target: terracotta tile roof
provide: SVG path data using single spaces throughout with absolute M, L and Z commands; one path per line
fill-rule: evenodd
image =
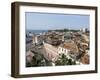
M 89 55 L 86 54 L 81 57 L 81 62 L 84 64 L 89 64 Z
M 65 43 L 61 44 L 61 48 L 62 47 L 66 49 L 68 49 L 72 51 L 77 53 L 78 52 L 78 48 L 76 44 L 72 41 L 68 41 L 70 42 L 63 42 Z

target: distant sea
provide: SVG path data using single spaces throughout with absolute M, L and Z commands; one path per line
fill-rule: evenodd
M 29 33 L 40 34 L 38 33 L 48 32 L 48 30 L 26 30 L 26 34 Z

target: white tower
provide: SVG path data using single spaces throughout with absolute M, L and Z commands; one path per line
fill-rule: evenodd
M 35 38 L 35 43 L 38 43 L 38 39 L 36 35 Z
M 38 36 L 33 36 L 33 44 L 37 44 L 38 42 Z

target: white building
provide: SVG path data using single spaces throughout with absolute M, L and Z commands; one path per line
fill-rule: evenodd
M 81 29 L 80 30 L 80 31 L 85 32 L 89 31 L 88 30 L 87 28 L 83 28 Z
M 70 50 L 66 48 L 59 46 L 58 49 L 58 53 L 61 54 L 63 53 L 64 54 L 67 56 Z

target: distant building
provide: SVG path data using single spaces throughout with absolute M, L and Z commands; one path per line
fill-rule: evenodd
M 31 33 L 26 33 L 26 43 L 28 43 L 32 42 L 32 38 L 33 34 Z
M 29 37 L 30 35 L 32 38 L 33 34 L 34 33 L 29 33 Z
M 82 32 L 88 32 L 89 30 L 87 28 L 83 28 L 79 30 Z

